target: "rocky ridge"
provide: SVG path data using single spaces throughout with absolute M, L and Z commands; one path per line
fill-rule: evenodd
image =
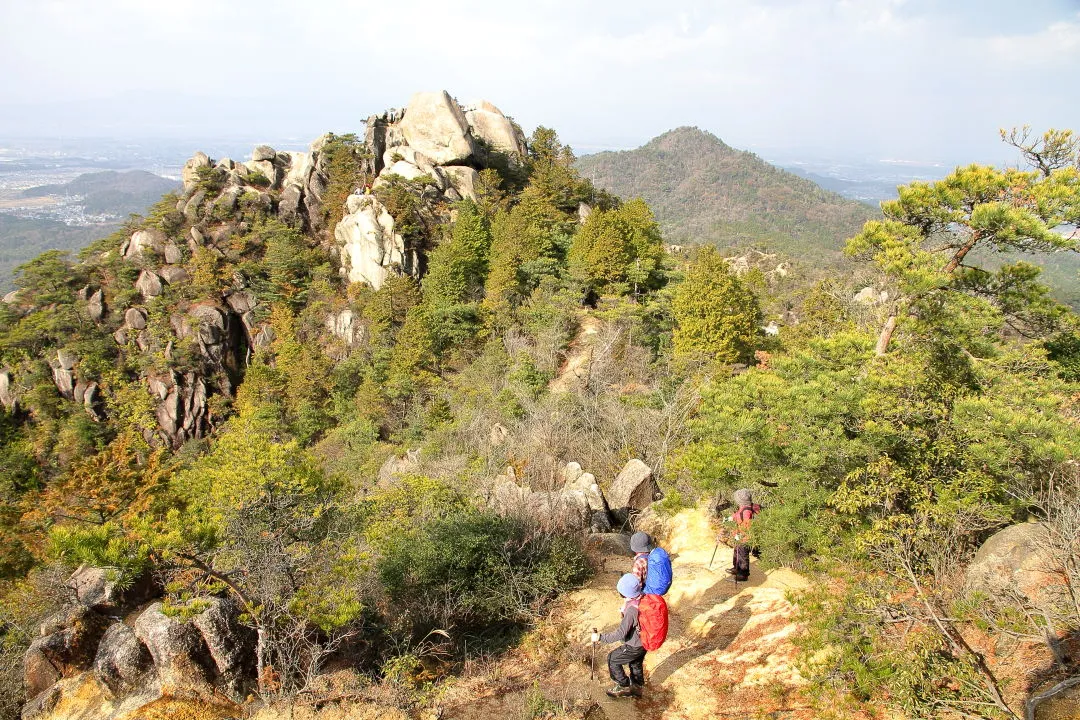
M 364 181 L 345 200 L 340 222 L 326 228 L 331 180 L 327 150 L 331 135 L 320 137 L 304 152 L 285 152 L 260 144 L 245 163 L 198 152 L 183 165 L 181 190 L 173 211 L 158 222 L 147 222 L 127 236 L 114 252 L 137 274 L 130 287 L 120 285 L 86 286 L 80 296 L 88 321 L 108 331 L 127 356 L 161 357 L 141 374 L 147 392 L 153 399 L 157 427 L 146 439 L 177 448 L 189 440 L 206 436 L 215 423 L 211 400 L 216 394 L 231 397 L 242 380 L 249 354 L 274 342 L 274 332 L 266 317 L 267 304 L 238 272 L 222 291 L 170 304 L 166 323 L 151 317 L 164 296 L 188 295 L 202 255 L 241 261 L 235 238 L 250 231 L 256 218 L 275 218 L 313 238 L 324 238 L 324 250 L 340 258 L 341 272 L 349 283 L 363 283 L 376 290 L 393 274 L 422 275 L 427 248 L 417 247 L 399 231 L 395 219 L 376 193 L 380 187 L 403 180 L 416 182 L 410 186 L 438 224 L 451 221 L 445 204 L 475 195 L 479 171 L 498 163 L 523 163 L 526 151 L 525 135 L 517 125 L 486 100 L 464 107 L 443 91 L 415 94 L 404 110 L 390 110 L 368 118 L 362 146 Z M 102 421 L 106 402 L 100 382 L 75 349 L 60 348 L 49 361 L 58 394 L 82 405 L 93 420 Z M 365 329 L 347 308 L 326 316 L 326 336 L 351 348 L 365 339 Z M 0 406 L 15 411 L 24 388 L 17 368 L 0 368 Z M 13 291 L 2 300 L 21 315 L 35 312 Z M 184 364 L 176 359 L 187 350 L 195 357 Z

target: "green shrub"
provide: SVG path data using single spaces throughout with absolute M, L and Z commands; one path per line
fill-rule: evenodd
M 579 585 L 589 575 L 589 565 L 580 547 L 571 539 L 539 533 L 520 521 L 469 509 L 435 518 L 412 530 L 399 525 L 397 532 L 386 538 L 377 567 L 379 579 L 399 622 L 403 622 L 415 638 L 435 629 L 446 630 L 455 641 L 478 637 L 481 645 L 510 636 L 533 620 L 542 607 L 560 591 Z
M 267 188 L 271 186 L 271 181 L 261 170 L 250 170 L 245 180 L 251 185 L 262 188 Z

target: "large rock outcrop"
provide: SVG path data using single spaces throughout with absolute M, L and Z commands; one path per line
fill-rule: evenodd
M 109 627 L 99 643 L 93 665 L 94 676 L 115 695 L 121 696 L 133 691 L 149 678 L 153 670 L 153 659 L 145 645 L 140 641 L 131 627 L 121 622 L 116 622 Z
M 149 388 L 160 400 L 155 413 L 160 430 L 171 445 L 177 448 L 189 439 L 203 436 L 208 428 L 207 387 L 205 381 L 192 371 L 181 376 L 175 373 L 163 378 L 152 377 L 147 380 Z
M 1048 545 L 1049 533 L 1044 523 L 1022 523 L 1000 530 L 985 541 L 966 570 L 965 583 L 968 590 L 999 598 L 1012 599 L 1021 598 L 1032 605 L 1041 609 L 1050 607 L 1057 601 L 1064 588 L 1059 568 Z
M 527 148 L 522 131 L 492 104 L 482 100 L 465 110 L 445 91 L 417 93 L 403 111 L 392 110 L 368 118 L 365 142 L 373 160 L 372 170 L 377 176 L 372 187 L 377 191 L 395 176 L 411 181 L 425 180 L 422 196 L 429 208 L 442 202 L 477 197 L 478 169 L 505 162 L 494 157 L 492 150 L 518 161 L 524 158 Z M 410 247 L 395 230 L 393 219 L 377 199 L 355 194 L 347 199 L 346 214 L 335 229 L 335 235 L 350 282 L 364 282 L 377 290 L 392 272 L 418 276 L 425 263 L 422 249 Z M 431 218 L 436 222 L 448 222 L 451 216 L 444 207 Z
M 607 498 L 617 522 L 623 522 L 632 513 L 642 511 L 662 496 L 651 469 L 642 460 L 632 459 L 621 470 L 609 488 Z
M 604 494 L 592 474 L 584 473 L 578 463 L 569 463 L 561 472 L 564 483 L 560 489 L 552 491 L 536 491 L 519 484 L 513 467 L 508 467 L 505 472 L 494 479 L 488 492 L 488 504 L 501 515 L 527 518 L 543 527 L 576 531 L 605 533 L 611 531 L 611 523 Z
M 479 174 L 474 168 L 466 166 L 447 166 L 442 169 L 449 184 L 448 195 L 451 191 L 461 198 L 468 198 L 475 201 L 477 197 L 476 187 L 479 181 Z
M 134 632 L 139 641 L 145 645 L 152 658 L 156 674 L 163 686 L 175 689 L 191 689 L 200 691 L 208 686 L 215 673 L 215 664 L 205 640 L 194 624 L 171 617 L 163 612 L 162 604 L 158 602 L 146 608 L 135 621 Z
M 315 231 L 321 230 L 324 220 L 322 211 L 324 195 L 329 184 L 324 148 L 329 136 L 323 136 L 312 143 L 307 152 L 283 152 L 266 145 L 257 146 L 253 151 L 251 160 L 239 163 L 226 158 L 215 163 L 204 153 L 198 153 L 186 163 L 183 173 L 183 191 L 176 209 L 193 225 L 202 238 L 204 229 L 244 204 L 275 214 L 285 222 Z M 123 249 L 126 258 L 140 257 L 143 248 L 152 246 L 164 253 L 167 248 L 155 238 L 140 235 L 137 242 L 135 236 Z M 166 257 L 166 262 L 174 262 Z
M 156 228 L 149 228 L 135 231 L 127 242 L 121 246 L 120 252 L 126 260 L 138 260 L 149 259 L 150 250 L 157 254 L 163 253 L 167 239 L 162 231 Z
M 121 592 L 93 568 L 81 568 L 68 583 L 79 589 L 81 600 L 118 611 L 108 616 L 80 603 L 70 605 L 41 625 L 41 635 L 23 657 L 28 701 L 21 712 L 25 720 L 67 720 L 74 717 L 98 720 L 144 717 L 139 713 L 150 707 L 159 708 L 165 699 L 178 699 L 197 707 L 225 701 L 223 693 L 241 697 L 254 681 L 254 632 L 239 622 L 240 610 L 232 599 L 213 597 L 199 601 L 204 605 L 197 614 L 166 613 L 161 602 L 135 607 L 138 597 L 130 588 Z M 152 717 L 173 717 L 166 710 L 160 710 Z
M 256 639 L 254 631 L 238 622 L 240 611 L 234 601 L 220 598 L 211 598 L 209 607 L 194 617 L 191 622 L 201 635 L 213 661 L 220 682 L 233 691 L 238 690 L 243 680 L 254 676 L 255 668 L 255 647 Z
M 347 213 L 335 229 L 335 237 L 339 244 L 343 269 L 350 282 L 363 282 L 378 290 L 391 273 L 415 274 L 419 268 L 415 251 L 407 249 L 403 237 L 395 231 L 394 219 L 374 195 L 353 195 L 348 198 Z
M 317 139 L 305 152 L 285 151 L 261 144 L 253 149 L 249 160 L 216 159 L 197 151 L 182 170 L 183 187 L 174 207 L 128 235 L 115 250 L 134 269 L 128 287 L 86 285 L 79 293 L 91 321 L 112 333 L 122 355 L 154 355 L 154 362 L 139 362 L 147 389 L 154 398 L 158 431 L 146 433 L 148 440 L 178 448 L 188 440 L 206 435 L 212 424 L 210 399 L 216 394 L 232 395 L 252 351 L 272 345 L 274 334 L 251 279 L 242 272 L 210 279 L 209 267 L 238 268 L 260 244 L 245 240 L 264 218 L 274 216 L 311 237 L 330 229 L 348 280 L 379 289 L 392 274 L 420 277 L 426 266 L 429 244 L 403 232 L 378 194 L 393 174 L 415 181 L 405 187 L 418 194 L 421 223 L 429 229 L 452 220 L 451 202 L 476 196 L 480 169 L 506 163 L 504 155 L 520 159 L 528 151 L 522 131 L 493 104 L 481 101 L 463 109 L 446 91 L 416 93 L 404 110 L 390 110 L 368 119 L 363 148 L 354 154 L 355 192 L 347 197 L 342 219 L 333 229 L 322 226 L 343 208 L 325 208 L 333 157 L 326 147 L 344 148 L 330 134 Z M 66 399 L 82 404 L 93 420 L 103 420 L 110 404 L 100 378 L 86 377 L 75 354 L 62 352 L 49 360 L 57 391 Z M 325 320 L 327 352 L 343 356 L 364 341 L 366 328 L 351 308 L 340 306 Z M 0 374 L 0 402 L 8 411 L 16 407 L 18 380 L 6 367 Z M 168 329 L 155 325 L 164 309 L 171 321 Z M 18 292 L 4 299 L 18 305 Z M 375 194 L 362 194 L 370 184 Z
M 24 674 L 27 697 L 34 697 L 62 678 L 70 677 L 90 667 L 96 653 L 98 644 L 110 622 L 106 617 L 80 604 L 74 604 L 66 607 L 43 623 L 40 630 L 41 636 L 32 643 L 24 656 Z
M 16 410 L 18 398 L 12 383 L 12 377 L 10 373 L 6 371 L 0 371 L 0 405 L 9 412 Z
M 446 91 L 417 93 L 412 96 L 399 126 L 402 135 L 409 146 L 422 153 L 439 165 L 465 164 L 476 154 L 477 148 L 464 112 Z
M 65 584 L 74 592 L 77 602 L 87 608 L 106 615 L 115 615 L 127 611 L 153 597 L 158 589 L 150 573 L 143 574 L 131 582 L 121 583 L 116 571 L 112 569 L 82 565 L 72 573 Z
M 465 117 L 473 136 L 497 151 L 505 153 L 519 159 L 524 158 L 527 151 L 526 140 L 521 130 L 494 105 L 486 101 L 480 101 L 465 107 Z

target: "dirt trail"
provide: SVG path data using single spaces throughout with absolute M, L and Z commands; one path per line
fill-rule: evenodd
M 603 322 L 587 312 L 581 314 L 578 319 L 578 330 L 574 340 L 570 343 L 566 360 L 562 364 L 557 375 L 549 384 L 549 391 L 553 393 L 564 393 L 582 388 L 588 380 L 595 342 L 603 327 Z
M 687 509 L 669 521 L 670 532 L 664 543 L 673 559 L 674 584 L 667 597 L 669 608 L 669 635 L 664 647 L 646 656 L 647 691 L 643 700 L 611 699 L 603 691 L 611 685 L 606 668 L 606 655 L 614 646 L 596 648 L 596 680 L 591 680 L 587 662 L 550 669 L 538 680 L 546 698 L 572 700 L 577 706 L 596 704 L 587 717 L 627 720 L 692 720 L 764 717 L 800 720 L 814 717 L 797 692 L 804 682 L 794 664 L 795 649 L 791 643 L 793 608 L 784 596 L 787 591 L 807 587 L 806 579 L 785 569 L 763 572 L 753 563 L 749 582 L 736 584 L 724 570 L 731 565 L 731 549 L 721 544 L 711 571 L 707 568 L 716 538 L 704 511 Z M 630 567 L 630 557 L 607 555 L 603 570 L 585 587 L 561 601 L 557 614 L 572 643 L 585 643 L 591 628 L 610 629 L 618 620 L 622 602 L 614 589 L 618 577 Z M 474 703 L 468 712 L 451 712 L 444 717 L 473 718 L 515 717 L 521 714 L 522 697 L 502 696 Z

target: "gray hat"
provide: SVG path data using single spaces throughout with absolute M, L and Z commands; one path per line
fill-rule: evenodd
M 753 501 L 751 491 L 748 489 L 738 489 L 733 494 L 733 500 L 738 507 L 746 507 L 752 505 Z
M 640 531 L 633 533 L 630 539 L 630 546 L 632 551 L 636 553 L 649 552 L 652 548 L 652 539 L 647 533 Z

